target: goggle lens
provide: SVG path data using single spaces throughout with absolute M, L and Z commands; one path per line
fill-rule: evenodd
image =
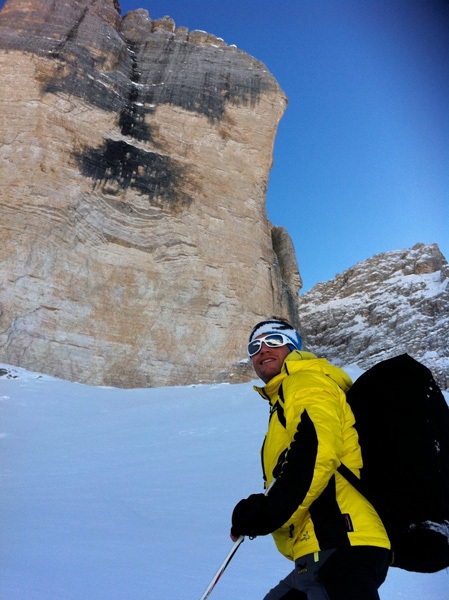
M 247 349 L 249 357 L 253 356 L 259 352 L 262 346 L 262 343 L 265 343 L 267 347 L 275 348 L 290 344 L 293 342 L 283 334 L 272 333 L 260 338 L 258 338 L 249 343 Z

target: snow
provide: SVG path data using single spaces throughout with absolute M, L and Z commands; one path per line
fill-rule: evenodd
M 84 386 L 1 365 L 10 375 L 0 377 L 0 446 L 1 457 L 0 600 L 198 600 L 233 544 L 228 537 L 232 508 L 240 498 L 261 490 L 259 451 L 267 421 L 266 406 L 250 384 L 197 386 L 126 390 Z M 251 541 L 245 540 L 210 596 L 211 600 L 259 599 L 290 570 L 291 564 L 277 553 L 270 536 Z M 449 571 L 426 575 L 391 569 L 381 592 L 381 600 L 448 600 Z M 354 379 L 362 372 L 357 366 L 346 368 Z

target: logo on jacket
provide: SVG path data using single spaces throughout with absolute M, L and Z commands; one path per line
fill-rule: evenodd
M 351 518 L 349 514 L 343 514 L 344 524 L 345 522 L 345 527 L 347 532 L 353 532 L 354 530 Z

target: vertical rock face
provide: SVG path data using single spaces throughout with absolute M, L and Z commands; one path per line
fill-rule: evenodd
M 311 350 L 340 365 L 355 363 L 366 369 L 379 361 L 406 352 L 430 368 L 441 386 L 445 388 L 449 387 L 449 265 L 436 244 L 417 244 L 412 249 L 389 252 L 377 255 L 356 265 L 330 282 L 318 284 L 300 298 L 299 312 L 304 332 Z
M 8 0 L 0 14 L 0 202 L 2 206 L 0 264 L 0 361 L 82 382 L 129 387 L 247 379 L 242 366 L 247 331 L 260 318 L 277 314 L 298 324 L 296 303 L 300 280 L 288 233 L 273 230 L 265 215 L 265 195 L 276 128 L 286 106 L 286 97 L 263 64 L 212 35 L 176 27 L 170 18 L 153 21 L 145 10 L 132 11 L 122 19 L 115 0 Z

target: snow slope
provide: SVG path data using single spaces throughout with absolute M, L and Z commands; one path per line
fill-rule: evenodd
M 92 387 L 67 382 L 5 366 L 15 378 L 0 377 L 1 528 L 0 533 L 0 600 L 198 600 L 233 543 L 228 538 L 231 509 L 240 498 L 262 489 L 258 451 L 266 428 L 267 412 L 262 400 L 253 392 L 251 384 L 195 386 L 129 390 Z M 271 586 L 288 572 L 292 565 L 278 554 L 270 537 L 245 540 L 211 595 L 211 600 L 261 599 Z M 382 600 L 447 600 L 449 596 L 449 571 L 424 576 L 392 568 L 381 592 Z M 361 372 L 347 368 L 353 378 Z

